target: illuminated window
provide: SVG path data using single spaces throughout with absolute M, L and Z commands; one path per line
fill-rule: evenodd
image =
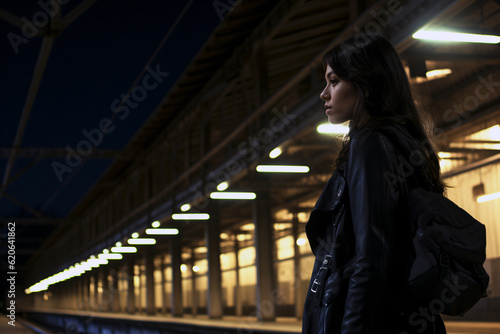
M 222 282 L 221 287 L 222 285 L 222 293 L 223 305 L 227 307 L 235 307 L 235 300 L 236 278 L 236 270 L 228 270 L 230 271 L 225 271 L 221 273 Z
M 255 264 L 256 252 L 255 254 L 255 249 L 252 245 L 252 247 L 247 247 L 240 250 L 238 256 L 239 263 L 240 267 L 244 267 L 246 266 Z
M 294 263 L 293 259 L 284 261 L 278 262 L 276 268 L 277 268 L 278 290 L 280 291 L 280 295 L 277 299 L 278 304 L 294 304 L 294 288 L 295 280 Z
M 208 279 L 206 275 L 204 275 L 200 277 L 197 276 L 195 279 L 195 286 L 197 297 L 197 307 L 199 307 L 203 308 L 207 306 L 207 299 L 208 283 Z
M 294 241 L 293 236 L 290 235 L 276 240 L 277 252 L 277 256 L 278 260 L 288 259 L 289 258 L 293 258 L 294 254 Z
M 221 270 L 223 271 L 226 270 L 234 269 L 236 265 L 236 261 L 235 254 L 234 252 L 230 252 L 228 253 L 224 253 L 220 255 Z
M 451 142 L 450 145 L 451 148 L 460 148 L 475 149 L 482 150 L 480 149 L 489 150 L 500 150 L 500 125 L 496 125 L 477 132 L 467 136 L 465 136 L 463 141 L 455 142 Z
M 239 269 L 239 275 L 240 281 L 239 297 L 243 306 L 254 306 L 256 301 L 256 269 L 255 265 L 250 267 Z

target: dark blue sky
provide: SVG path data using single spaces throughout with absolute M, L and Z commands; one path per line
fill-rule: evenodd
M 115 1 L 99 0 L 59 35 L 55 40 L 39 90 L 27 124 L 21 147 L 34 148 L 40 147 L 55 148 L 84 149 L 85 133 L 100 128 L 100 123 L 114 116 L 110 105 L 129 89 L 189 1 Z M 220 16 L 212 1 L 193 1 L 178 24 L 152 61 L 150 67 L 169 74 L 151 90 L 137 89 L 135 95 L 141 98 L 124 119 L 116 117 L 108 129 L 114 129 L 102 135 L 97 147 L 101 149 L 120 149 L 126 146 L 134 134 L 144 123 L 220 22 Z M 54 163 L 66 164 L 64 160 L 44 159 L 15 181 L 6 190 L 7 194 L 52 217 L 65 217 L 109 166 L 112 160 L 89 160 L 81 163 L 70 172 L 62 173 L 58 176 L 54 169 Z M 0 19 L 0 147 L 7 148 L 12 147 L 19 120 L 25 101 L 41 43 L 41 37 L 28 38 L 26 43 L 19 44 L 17 54 L 7 36 L 23 36 L 20 29 Z M 20 17 L 25 17 L 31 20 L 43 10 L 37 1 L 0 1 L 0 7 Z M 0 201 L 0 217 L 7 218 L 32 215 L 4 196 Z M 17 159 L 10 176 L 15 175 L 33 160 L 29 159 Z M 63 17 L 82 0 L 70 0 L 62 9 Z M 0 159 L 0 174 L 3 178 L 7 159 Z M 155 81 L 151 79 L 147 82 L 152 85 Z M 143 86 L 141 78 L 138 85 Z

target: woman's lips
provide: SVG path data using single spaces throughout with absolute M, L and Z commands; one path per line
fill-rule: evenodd
M 325 104 L 325 107 L 326 111 L 325 111 L 328 116 L 332 110 L 332 106 L 331 108 L 328 104 Z

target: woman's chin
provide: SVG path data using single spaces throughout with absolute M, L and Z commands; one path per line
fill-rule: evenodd
M 346 122 L 348 120 L 341 119 L 338 117 L 332 116 L 334 115 L 329 115 L 328 118 L 329 123 L 335 125 L 342 124 Z

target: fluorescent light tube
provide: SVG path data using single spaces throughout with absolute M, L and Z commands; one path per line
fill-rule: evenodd
M 223 191 L 227 189 L 229 184 L 227 183 L 229 182 L 224 182 L 220 183 L 217 187 L 218 192 L 219 191 Z
M 38 292 L 43 291 L 48 289 L 48 285 L 47 284 L 37 283 L 29 288 L 29 291 L 32 292 Z
M 113 247 L 111 248 L 111 252 L 116 253 L 135 253 L 137 252 L 137 248 L 132 246 L 121 246 L 119 247 Z
M 488 194 L 480 196 L 477 198 L 477 202 L 480 203 L 481 203 L 497 199 L 500 199 L 500 192 L 495 192 L 497 193 Z
M 193 213 L 189 214 L 173 214 L 172 217 L 173 220 L 207 220 L 210 218 L 209 214 L 205 213 Z
M 152 245 L 156 244 L 156 240 L 153 238 L 132 238 L 127 240 L 128 244 L 135 245 Z
M 231 199 L 248 200 L 252 200 L 256 198 L 256 194 L 252 192 L 212 192 L 209 196 L 213 199 Z
M 426 72 L 426 76 L 428 79 L 433 78 L 443 77 L 447 75 L 452 73 L 452 71 L 453 70 L 445 68 L 447 69 L 439 69 L 431 70 Z
M 108 253 L 106 254 L 99 254 L 98 257 L 99 259 L 114 260 L 119 260 L 123 259 L 123 255 L 119 253 Z
M 152 228 L 154 229 L 149 228 L 151 229 L 146 229 L 146 234 L 151 235 L 177 235 L 179 232 L 179 230 L 175 228 Z
M 464 33 L 448 31 L 432 30 L 420 30 L 415 32 L 412 37 L 416 39 L 420 39 L 437 41 L 456 42 L 481 43 L 490 44 L 496 44 L 500 42 L 500 36 L 482 34 Z
M 305 173 L 309 172 L 309 167 L 307 166 L 302 166 L 282 165 L 258 165 L 255 169 L 259 172 L 269 172 L 290 173 Z
M 86 262 L 92 267 L 100 267 L 98 266 L 102 265 L 108 264 L 108 261 L 104 259 L 99 259 L 93 258 L 95 259 L 90 259 Z
M 279 156 L 280 154 L 281 156 L 282 151 L 280 147 L 277 147 L 274 149 L 269 153 L 269 157 L 272 159 L 273 159 Z

